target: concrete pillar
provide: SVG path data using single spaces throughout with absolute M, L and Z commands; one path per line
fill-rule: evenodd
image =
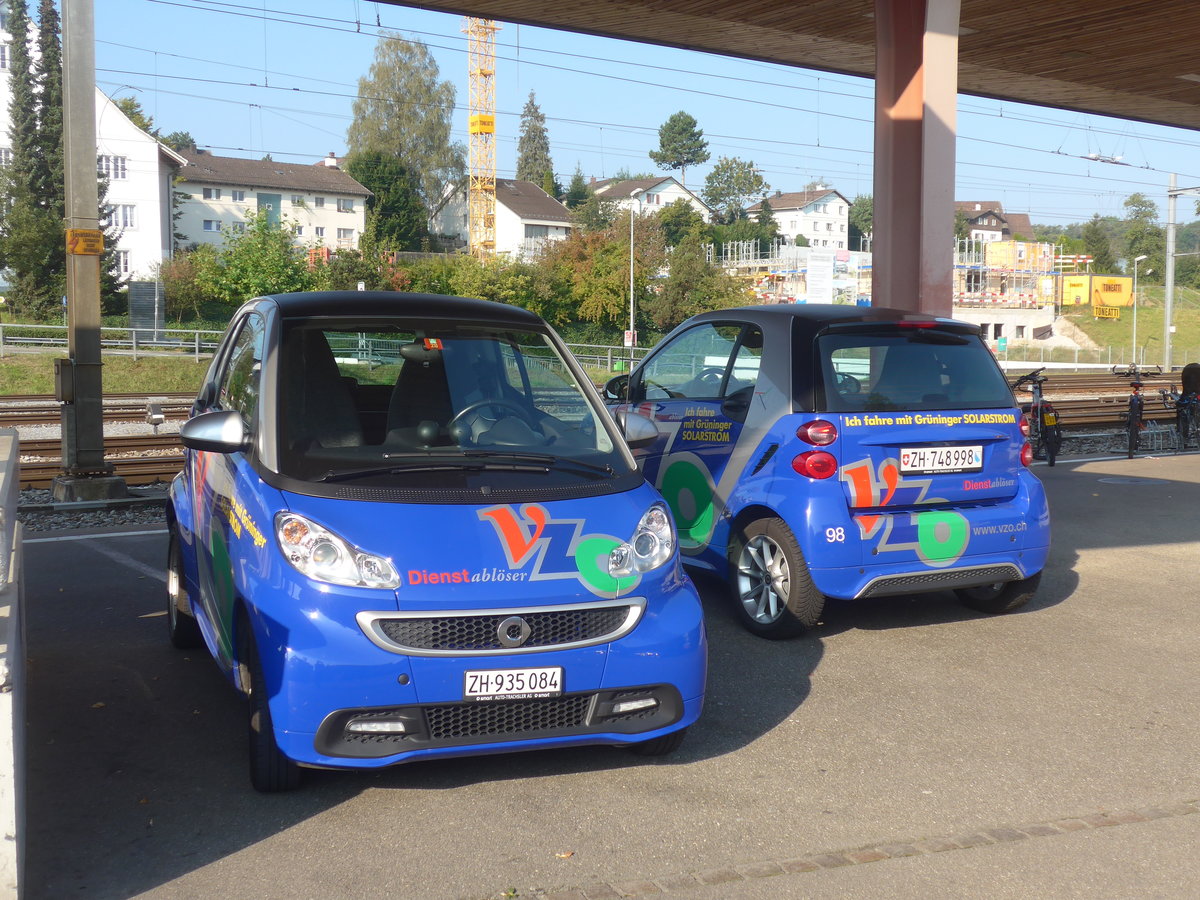
M 876 0 L 876 74 L 873 236 L 873 304 L 939 315 L 951 315 L 952 295 L 956 108 L 960 0 Z

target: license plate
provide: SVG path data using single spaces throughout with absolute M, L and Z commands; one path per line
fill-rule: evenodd
M 911 448 L 900 448 L 901 473 L 927 473 L 981 471 L 983 466 L 982 445 L 966 446 Z
M 1057 418 L 1055 413 L 1045 412 L 1042 417 L 1043 424 L 1051 426 L 1057 424 Z
M 490 670 L 469 670 L 464 673 L 464 701 L 510 700 L 554 697 L 562 694 L 563 671 L 561 667 Z

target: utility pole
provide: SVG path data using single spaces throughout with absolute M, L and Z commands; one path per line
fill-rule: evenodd
M 1164 338 L 1163 340 L 1164 354 L 1163 369 L 1169 374 L 1171 370 L 1171 348 L 1174 284 L 1176 249 L 1176 213 L 1177 197 L 1187 195 L 1200 195 L 1200 187 L 1176 188 L 1176 173 L 1169 176 L 1165 258 Z
M 113 475 L 113 466 L 104 460 L 100 325 L 100 268 L 105 239 L 99 227 L 96 150 L 94 17 L 93 0 L 62 0 L 65 198 L 66 202 L 66 254 L 68 333 L 68 358 L 55 360 L 56 397 L 61 403 L 63 472 L 53 480 L 53 495 L 59 501 L 91 500 L 125 496 L 125 481 Z

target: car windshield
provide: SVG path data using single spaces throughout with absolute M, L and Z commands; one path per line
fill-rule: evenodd
M 829 333 L 817 338 L 827 412 L 1001 408 L 1014 406 L 1012 394 L 992 356 L 978 336 L 937 329 L 898 328 L 875 332 Z
M 279 407 L 278 442 L 281 474 L 308 481 L 413 487 L 447 485 L 447 472 L 453 484 L 461 487 L 463 473 L 485 473 L 503 479 L 541 477 L 550 485 L 602 479 L 632 471 L 604 410 L 584 390 L 548 334 L 451 323 L 432 324 L 401 321 L 339 322 L 322 319 L 284 322 L 277 369 Z

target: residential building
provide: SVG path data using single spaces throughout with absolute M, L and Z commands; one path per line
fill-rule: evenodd
M 966 216 L 969 230 L 967 235 L 970 240 L 982 242 L 1021 240 L 1030 240 L 1034 237 L 1032 224 L 1027 214 L 1019 213 L 1006 213 L 1001 203 L 994 201 L 956 201 L 955 206 L 956 214 L 961 213 Z
M 654 213 L 682 198 L 702 217 L 705 224 L 713 220 L 713 211 L 696 195 L 671 176 L 616 181 L 609 179 L 590 182 L 589 189 L 601 199 L 614 202 L 622 209 L 636 208 L 639 215 Z
M 153 280 L 162 259 L 171 254 L 171 185 L 174 174 L 187 160 L 135 126 L 103 92 L 97 89 L 95 95 L 98 169 L 107 176 L 108 184 L 105 206 L 100 212 L 101 226 L 114 221 L 118 230 L 116 250 L 120 273 L 127 280 Z M 10 74 L 12 36 L 5 30 L 7 6 L 0 1 L 0 163 L 11 161 Z
M 800 243 L 797 238 L 804 237 L 810 247 L 859 250 L 863 248 L 848 246 L 849 201 L 837 191 L 825 187 L 797 192 L 776 191 L 773 195 L 765 198 L 782 236 L 790 243 Z M 761 213 L 763 201 L 758 201 L 745 210 L 750 218 L 755 218 Z
M 184 150 L 188 163 L 179 174 L 177 200 L 179 214 L 177 228 L 187 244 L 222 244 L 226 231 L 244 231 L 248 214 L 259 213 L 292 229 L 296 246 L 331 250 L 356 249 L 366 223 L 366 202 L 372 193 L 340 168 L 339 160 L 332 154 L 315 165 L 283 163 L 269 159 L 256 160 L 212 155 L 206 151 Z
M 564 205 L 531 182 L 512 179 L 495 179 L 495 254 L 519 258 L 537 254 L 547 242 L 564 239 L 572 229 L 570 214 Z M 449 237 L 459 246 L 465 246 L 469 235 L 467 186 L 465 182 L 446 190 L 440 203 L 431 216 L 430 229 L 432 233 Z

